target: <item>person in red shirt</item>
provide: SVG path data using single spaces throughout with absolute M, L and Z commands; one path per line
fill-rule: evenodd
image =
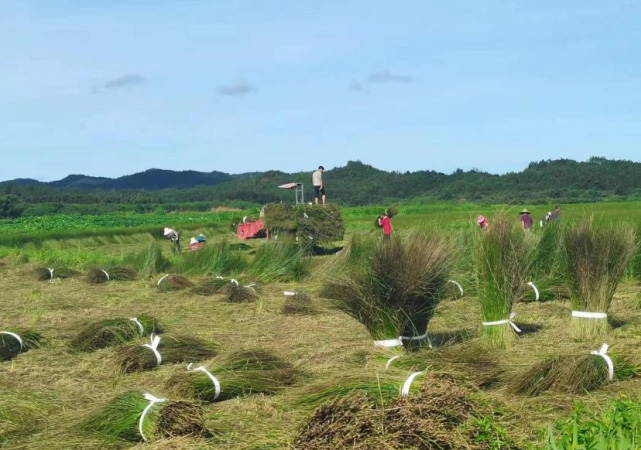
M 392 228 L 391 219 L 388 214 L 386 210 L 384 215 L 380 216 L 379 217 L 378 221 L 379 225 L 382 229 L 383 233 L 383 238 L 386 242 L 387 241 L 391 239 Z
M 481 229 L 486 229 L 489 227 L 489 223 L 487 219 L 483 215 L 479 215 L 477 219 L 477 223 Z
M 519 213 L 521 214 L 520 219 L 523 229 L 527 231 L 531 231 L 532 230 L 533 220 L 531 216 L 529 210 L 525 209 Z

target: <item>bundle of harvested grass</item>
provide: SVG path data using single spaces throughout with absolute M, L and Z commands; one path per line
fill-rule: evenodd
M 588 220 L 568 230 L 564 237 L 565 245 L 565 274 L 570 294 L 572 308 L 571 331 L 575 338 L 593 338 L 606 334 L 609 329 L 607 314 L 618 285 L 635 251 L 635 236 L 633 228 L 624 225 L 612 226 L 598 225 L 592 220 Z
M 110 439 L 121 439 L 129 441 L 145 441 L 189 435 L 202 435 L 207 432 L 202 408 L 198 405 L 182 401 L 171 401 L 157 398 L 149 394 L 143 394 L 139 392 L 129 391 L 115 398 L 102 409 L 97 412 L 81 425 L 85 431 L 98 433 Z
M 530 288 L 527 284 L 529 275 L 532 247 L 524 232 L 516 227 L 512 221 L 503 214 L 499 214 L 490 228 L 478 232 L 476 250 L 476 281 L 478 295 L 481 305 L 483 323 L 481 336 L 488 346 L 496 348 L 505 348 L 511 345 L 515 336 L 511 319 L 513 304 L 525 295 L 525 291 Z
M 176 291 L 194 287 L 194 284 L 190 280 L 183 276 L 171 274 L 167 274 L 162 277 L 157 281 L 157 285 L 158 289 L 162 292 Z
M 219 355 L 208 365 L 213 368 L 209 371 L 202 366 L 194 367 L 191 363 L 188 367 L 189 372 L 176 375 L 169 380 L 167 385 L 181 395 L 194 397 L 208 402 L 221 401 L 245 395 L 256 394 L 272 395 L 293 383 L 296 372 L 291 364 L 266 351 L 260 350 L 243 350 Z
M 214 295 L 220 293 L 223 288 L 230 282 L 221 277 L 218 277 L 212 280 L 209 280 L 198 286 L 194 287 L 191 291 L 195 294 L 205 296 L 209 296 Z
M 25 352 L 31 349 L 39 347 L 42 339 L 41 334 L 31 330 L 20 330 L 13 329 L 9 330 L 0 330 L 0 361 L 6 361 L 12 359 L 20 353 Z
M 64 267 L 39 267 L 35 269 L 35 275 L 37 280 L 42 281 L 51 281 L 57 278 L 68 278 L 78 274 L 78 272 L 68 268 Z
M 117 266 L 103 269 L 99 268 L 90 268 L 87 274 L 87 279 L 90 284 L 98 284 L 105 283 L 109 281 L 131 281 L 135 279 L 137 275 L 135 270 L 125 267 Z
M 290 205 L 282 204 L 267 204 L 264 209 L 264 221 L 271 234 L 288 234 L 292 236 L 298 236 L 304 239 L 310 237 L 317 243 L 343 240 L 344 226 L 340 210 L 337 206 L 332 204 L 322 205 Z
M 436 235 L 413 234 L 405 236 L 397 236 L 389 242 L 364 242 L 366 252 L 351 248 L 341 265 L 340 273 L 335 271 L 334 277 L 324 287 L 322 295 L 335 301 L 336 306 L 363 324 L 375 340 L 380 341 L 377 345 L 386 346 L 403 345 L 414 349 L 428 343 L 427 327 L 449 278 L 449 273 L 452 265 L 450 241 Z M 352 241 L 351 246 L 360 245 Z
M 640 368 L 634 366 L 623 356 L 616 354 L 609 355 L 613 364 L 612 380 L 610 380 L 608 363 L 597 351 L 592 354 L 556 356 L 541 361 L 535 364 L 529 369 L 516 377 L 512 384 L 512 390 L 517 393 L 533 396 L 539 395 L 546 391 L 553 391 L 571 394 L 582 394 L 596 389 L 612 381 L 620 380 L 638 375 Z
M 363 392 L 356 391 L 347 396 L 338 397 L 319 407 L 303 427 L 294 443 L 294 447 L 301 450 L 318 450 L 332 448 L 352 448 L 365 450 L 375 448 L 398 449 L 475 449 L 498 448 L 510 449 L 519 448 L 503 436 L 492 435 L 493 443 L 486 437 L 481 437 L 480 421 L 489 413 L 489 409 L 478 404 L 474 399 L 475 389 L 471 386 L 461 382 L 446 374 L 430 374 L 421 391 L 411 396 L 398 398 L 389 404 L 377 405 L 375 399 Z
M 81 351 L 91 351 L 130 341 L 138 337 L 150 335 L 152 333 L 158 334 L 163 332 L 162 328 L 156 318 L 146 315 L 141 315 L 135 318 L 120 318 L 100 320 L 89 324 L 79 332 L 77 336 L 72 339 L 70 345 L 73 349 Z
M 217 350 L 216 346 L 191 337 L 176 337 L 163 335 L 162 339 L 158 336 L 151 334 L 151 344 L 122 346 L 117 349 L 116 354 L 115 361 L 120 370 L 126 373 L 137 371 L 150 370 L 161 364 L 195 361 L 211 358 L 217 354 Z
M 244 303 L 256 301 L 258 300 L 258 295 L 256 291 L 252 285 L 245 286 L 240 284 L 237 280 L 233 279 L 227 283 L 223 290 L 226 296 L 225 298 L 227 302 L 232 303 Z
M 258 248 L 250 267 L 250 274 L 261 280 L 268 281 L 296 281 L 301 279 L 310 273 L 311 267 L 311 257 L 309 254 L 307 246 L 300 244 L 290 239 L 280 239 L 277 241 L 272 241 L 264 243 Z
M 317 313 L 317 311 L 313 304 L 310 296 L 303 292 L 299 292 L 285 291 L 286 300 L 281 310 L 281 313 L 287 315 L 309 315 Z

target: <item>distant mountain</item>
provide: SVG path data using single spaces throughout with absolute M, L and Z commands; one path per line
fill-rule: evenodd
M 70 175 L 60 180 L 47 183 L 51 186 L 58 187 L 94 188 L 101 187 L 107 182 L 111 180 L 108 178 L 100 177 L 96 177 L 81 175 Z

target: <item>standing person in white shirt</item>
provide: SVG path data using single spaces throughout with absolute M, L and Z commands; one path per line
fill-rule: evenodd
M 179 233 L 174 230 L 168 227 L 164 228 L 163 234 L 166 238 L 171 240 L 174 245 L 173 246 L 173 250 L 176 254 L 181 252 L 180 246 Z
M 322 178 L 322 175 L 324 171 L 324 166 L 319 166 L 318 170 L 314 171 L 312 175 L 312 181 L 314 189 L 314 201 L 317 206 L 319 202 L 319 198 L 322 196 L 322 204 L 325 205 L 326 203 L 326 195 Z

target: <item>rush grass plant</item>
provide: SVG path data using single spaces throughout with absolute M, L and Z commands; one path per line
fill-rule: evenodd
M 187 278 L 181 275 L 168 274 L 163 276 L 156 282 L 158 290 L 162 292 L 166 292 L 177 291 L 195 287 L 193 283 Z
M 21 353 L 28 351 L 28 350 L 40 347 L 42 339 L 41 334 L 35 331 L 26 329 L 7 329 L 5 330 L 0 330 L 0 361 L 7 361 L 12 359 Z
M 178 395 L 196 398 L 207 402 L 222 401 L 237 397 L 255 394 L 273 395 L 279 392 L 284 388 L 293 384 L 295 380 L 296 372 L 292 364 L 264 350 L 241 350 L 223 354 L 216 357 L 206 367 L 190 365 L 189 369 L 170 378 L 167 384 L 168 388 L 173 389 Z M 207 370 L 217 380 L 218 386 L 214 381 L 203 369 Z
M 553 356 L 538 362 L 528 369 L 514 378 L 511 388 L 513 392 L 530 396 L 536 396 L 548 391 L 571 394 L 584 394 L 610 383 L 607 363 L 600 355 L 588 354 L 576 355 Z M 614 371 L 613 381 L 618 381 L 628 378 L 638 376 L 640 368 L 635 366 L 624 356 L 615 353 L 609 355 L 613 361 Z
M 132 265 L 138 272 L 141 278 L 148 279 L 168 269 L 171 263 L 164 256 L 160 247 L 155 240 L 151 240 L 145 249 L 134 256 L 131 260 Z
M 294 240 L 285 238 L 266 242 L 259 246 L 256 252 L 249 268 L 249 273 L 257 279 L 265 281 L 282 281 L 286 282 L 302 280 L 311 271 L 311 257 L 309 253 L 309 247 L 306 242 L 297 243 Z
M 87 279 L 90 284 L 100 284 L 112 281 L 131 281 L 136 279 L 137 274 L 135 270 L 129 267 L 117 266 L 102 268 L 92 268 L 88 270 Z
M 122 394 L 112 400 L 105 406 L 97 411 L 81 424 L 82 429 L 91 433 L 96 433 L 107 439 L 114 440 L 120 439 L 132 442 L 144 441 L 151 441 L 163 438 L 192 435 L 196 436 L 206 434 L 205 418 L 202 408 L 196 404 L 183 401 L 169 401 L 164 399 L 155 403 L 144 413 L 150 404 L 150 395 L 135 391 L 130 391 Z
M 503 214 L 499 214 L 488 229 L 477 230 L 477 241 L 475 247 L 475 269 L 477 293 L 480 302 L 483 325 L 481 329 L 481 336 L 486 345 L 493 348 L 505 348 L 511 346 L 516 336 L 510 320 L 514 304 L 524 295 L 529 279 L 532 249 L 531 241 L 524 231 L 517 227 L 514 222 Z
M 69 278 L 73 276 L 78 275 L 77 271 L 70 269 L 66 267 L 56 266 L 51 267 L 40 267 L 36 268 L 34 272 L 37 280 L 42 281 L 51 281 L 58 278 Z
M 162 333 L 163 329 L 156 318 L 146 315 L 140 315 L 135 318 L 118 318 L 106 319 L 93 322 L 85 326 L 70 342 L 70 347 L 79 351 L 91 351 L 115 345 L 123 344 L 140 337 L 148 336 L 153 333 L 158 334 Z
M 636 244 L 635 231 L 630 227 L 622 224 L 616 225 L 597 224 L 594 220 L 588 219 L 570 229 L 565 233 L 564 240 L 565 245 L 564 268 L 572 306 L 571 333 L 574 338 L 592 338 L 604 336 L 610 328 L 607 316 L 613 297 L 635 251 Z M 591 315 L 600 314 L 600 317 L 585 317 Z
M 184 362 L 198 361 L 211 358 L 218 353 L 217 346 L 192 337 L 184 336 L 174 336 L 162 335 L 162 337 L 151 335 L 151 343 L 143 345 L 127 345 L 116 348 L 115 363 L 119 370 L 125 373 L 140 371 L 151 370 L 161 364 L 168 364 Z M 156 350 L 161 356 L 159 361 L 157 356 L 150 346 L 153 347 L 155 338 L 160 338 L 159 342 L 156 346 Z
M 395 236 L 388 242 L 363 240 L 360 244 L 353 242 L 343 264 L 339 264 L 341 271 L 333 270 L 322 292 L 323 296 L 333 300 L 336 307 L 362 323 L 376 341 L 400 338 L 404 345 L 411 348 L 430 343 L 426 334 L 429 321 L 433 315 L 448 281 L 453 260 L 451 242 L 436 234 L 427 235 L 414 233 L 402 236 Z M 364 244 L 366 250 L 354 248 Z
M 246 266 L 246 259 L 242 252 L 227 241 L 225 240 L 218 242 L 209 242 L 197 251 L 194 251 L 182 254 L 179 258 L 175 258 L 173 266 L 175 271 L 187 276 L 219 274 L 225 275 L 238 274 L 244 270 Z

